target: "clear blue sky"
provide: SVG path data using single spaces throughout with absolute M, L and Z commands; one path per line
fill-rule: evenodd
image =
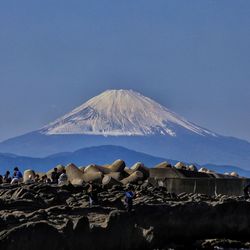
M 37 129 L 74 108 L 91 97 L 107 89 L 134 89 L 154 99 L 195 123 L 221 134 L 234 136 L 250 140 L 250 0 L 233 0 L 203 1 L 185 0 L 110 0 L 106 1 L 98 0 L 56 0 L 8 0 L 0 2 L 0 140 L 4 139 Z

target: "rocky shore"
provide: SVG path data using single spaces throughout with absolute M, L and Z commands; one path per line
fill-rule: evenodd
M 14 249 L 25 250 L 59 249 L 63 250 L 92 249 L 174 249 L 183 248 L 212 249 L 216 247 L 227 248 L 250 248 L 250 202 L 242 197 L 220 195 L 216 196 L 210 196 L 199 194 L 190 194 L 184 193 L 177 195 L 170 193 L 163 187 L 155 187 L 147 182 L 137 185 L 133 185 L 137 195 L 134 201 L 134 209 L 131 213 L 125 212 L 124 201 L 124 192 L 127 186 L 115 185 L 108 187 L 100 186 L 98 206 L 89 207 L 87 191 L 87 184 L 79 186 L 68 185 L 62 186 L 40 183 L 12 185 L 5 184 L 0 186 L 0 249 L 10 250 Z

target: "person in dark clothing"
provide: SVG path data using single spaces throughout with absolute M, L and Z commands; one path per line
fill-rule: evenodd
M 6 171 L 6 172 L 3 178 L 3 182 L 6 183 L 11 183 L 11 179 L 12 180 L 10 175 L 10 171 Z
M 51 179 L 53 184 L 58 184 L 58 180 L 60 175 L 60 173 L 58 173 L 58 169 L 56 168 L 54 168 L 54 170 L 51 174 Z
M 245 199 L 248 199 L 249 197 L 249 192 L 250 184 L 249 184 L 244 188 L 243 192 L 244 190 L 244 195 Z
M 3 184 L 3 177 L 4 176 L 0 175 L 0 184 Z
M 89 184 L 88 190 L 87 191 L 89 198 L 89 207 L 92 207 L 92 205 L 96 205 L 98 202 L 98 190 L 96 186 L 94 185 L 92 181 Z
M 126 208 L 127 212 L 131 212 L 133 207 L 133 199 L 135 198 L 135 194 L 133 189 L 134 188 L 130 187 L 129 186 L 128 191 L 125 192 L 125 200 Z

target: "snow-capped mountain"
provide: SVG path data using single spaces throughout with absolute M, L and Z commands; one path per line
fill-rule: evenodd
M 185 119 L 149 98 L 131 90 L 108 90 L 91 99 L 69 113 L 44 127 L 40 129 L 21 136 L 10 139 L 0 143 L 0 152 L 5 153 L 10 153 L 35 157 L 43 157 L 53 154 L 64 152 L 75 151 L 81 148 L 106 145 L 122 146 L 132 150 L 167 159 L 174 159 L 182 161 L 198 163 L 209 163 L 219 165 L 229 165 L 249 169 L 250 155 L 250 143 L 246 141 L 231 137 L 222 136 L 200 127 Z
M 44 127 L 40 132 L 47 135 L 64 134 L 78 134 L 93 135 L 116 136 L 137 136 L 154 135 L 158 134 L 165 135 L 176 136 L 180 129 L 189 131 L 203 136 L 208 135 L 216 136 L 215 134 L 191 123 L 153 100 L 139 93 L 132 90 L 108 90 L 91 99 L 56 121 Z

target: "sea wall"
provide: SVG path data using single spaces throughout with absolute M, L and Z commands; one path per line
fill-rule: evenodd
M 208 195 L 216 195 L 220 194 L 231 195 L 235 195 L 239 196 L 244 194 L 243 191 L 246 186 L 250 183 L 250 179 L 246 178 L 235 178 L 231 177 L 217 178 L 212 174 L 210 174 L 195 172 L 192 174 L 189 170 L 190 177 L 185 177 L 187 176 L 181 174 L 179 170 L 171 169 L 168 170 L 164 169 L 150 169 L 150 176 L 148 181 L 155 186 L 162 186 L 166 187 L 167 191 L 173 193 L 179 194 L 184 192 L 189 193 L 202 193 Z

